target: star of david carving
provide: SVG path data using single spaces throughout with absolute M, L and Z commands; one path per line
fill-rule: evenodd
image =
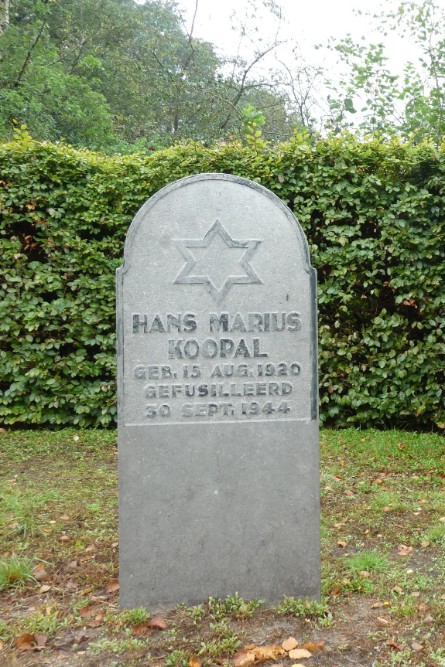
M 237 240 L 233 239 L 218 219 L 201 239 L 174 240 L 186 262 L 174 281 L 175 284 L 203 284 L 214 300 L 218 305 L 222 302 L 232 286 L 240 284 L 262 284 L 262 280 L 249 263 L 262 241 L 249 239 Z M 193 249 L 201 249 L 209 251 L 202 254 L 205 261 L 205 254 L 209 254 L 213 244 L 221 244 L 222 240 L 221 257 L 222 266 L 224 262 L 224 256 L 237 262 L 236 270 L 239 265 L 239 274 L 232 275 L 227 272 L 223 275 L 222 281 L 219 285 L 209 269 L 204 272 L 199 272 L 199 265 L 203 260 L 199 260 L 193 253 Z M 234 249 L 238 249 L 237 257 L 232 257 L 226 253 L 234 253 Z

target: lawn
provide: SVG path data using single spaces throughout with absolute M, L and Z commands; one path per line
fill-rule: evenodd
M 112 431 L 55 431 L 0 432 L 0 665 L 135 665 L 193 667 L 264 665 L 383 666 L 390 665 L 445 666 L 445 490 L 445 439 L 437 435 L 394 431 L 324 430 L 321 435 L 322 543 L 322 602 L 317 604 L 285 597 L 275 608 L 256 600 L 243 600 L 234 591 L 224 601 L 211 598 L 194 607 L 178 606 L 173 609 L 118 609 L 116 433 Z

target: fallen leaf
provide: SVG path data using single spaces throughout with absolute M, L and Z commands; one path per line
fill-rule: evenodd
M 386 626 L 390 624 L 390 621 L 386 619 L 383 617 L 377 617 L 377 621 L 378 625 L 382 626 Z
M 71 518 L 67 515 L 62 515 L 61 518 L 61 520 L 66 521 L 67 521 Z
M 297 659 L 310 658 L 312 655 L 312 653 L 306 649 L 302 648 L 300 649 L 295 649 L 289 652 L 289 657 L 292 659 Z
M 137 624 L 132 627 L 132 634 L 138 636 L 143 636 L 149 633 L 149 629 L 146 623 L 139 623 L 141 624 Z
M 430 540 L 424 540 L 423 542 L 422 540 L 421 547 L 423 548 L 427 548 L 430 544 Z
M 403 650 L 403 645 L 397 642 L 393 639 L 392 640 L 388 640 L 386 643 L 386 645 L 399 651 Z
M 77 560 L 72 560 L 74 561 L 70 561 L 67 566 L 67 569 L 72 570 L 73 570 L 77 569 L 79 564 Z
M 39 564 L 33 569 L 32 573 L 35 580 L 39 582 L 45 581 L 49 579 L 50 577 L 48 573 L 47 573 L 43 564 Z
M 202 667 L 202 662 L 196 655 L 192 655 L 189 661 L 189 667 Z
M 113 579 L 107 584 L 106 588 L 106 592 L 109 593 L 113 593 L 118 591 L 120 587 L 118 579 Z
M 233 658 L 233 663 L 234 667 L 247 667 L 251 665 L 255 662 L 255 654 L 249 651 L 242 650 L 236 653 Z
M 286 651 L 280 645 L 268 645 L 264 646 L 248 645 L 234 655 L 233 661 L 234 667 L 247 667 L 250 665 L 266 661 L 273 660 L 280 656 L 286 655 Z
M 431 615 L 427 615 L 424 619 L 424 623 L 430 624 L 434 623 L 434 620 L 432 616 Z
M 423 645 L 415 641 L 413 643 L 412 641 L 411 647 L 413 650 L 417 652 L 423 650 Z
M 298 645 L 298 641 L 293 637 L 288 637 L 288 639 L 284 640 L 281 645 L 282 647 L 285 651 L 289 651 L 297 647 Z
M 255 662 L 260 662 L 269 660 L 273 660 L 280 656 L 285 655 L 285 650 L 281 646 L 277 645 L 267 645 L 263 646 L 258 646 L 250 651 L 254 653 L 255 658 Z
M 338 541 L 337 544 L 340 548 L 345 548 L 347 546 L 347 542 L 343 541 Z
M 392 590 L 394 592 L 401 593 L 403 592 L 403 588 L 399 586 L 395 586 Z
M 420 593 L 419 591 L 415 591 L 410 594 L 414 597 L 420 597 Z
M 37 633 L 34 633 L 35 640 L 38 647 L 44 647 L 48 640 L 48 636 L 46 634 L 35 632 Z
M 72 580 L 69 580 L 66 584 L 66 588 L 70 590 L 75 590 L 78 588 L 78 584 Z
M 101 626 L 102 624 L 102 622 L 100 620 L 94 619 L 93 620 L 87 623 L 87 627 L 92 628 L 97 628 Z
M 70 537 L 67 535 L 63 535 L 60 537 L 60 541 L 65 542 L 66 542 L 70 541 Z
M 348 489 L 344 491 L 344 495 L 348 496 L 349 497 L 355 496 L 354 495 L 353 491 L 352 491 Z
M 84 549 L 86 553 L 97 551 L 97 546 L 96 548 L 95 544 L 93 544 Z
M 398 555 L 401 556 L 405 556 L 412 552 L 413 551 L 413 547 L 412 546 L 408 546 L 404 544 L 400 544 L 398 547 Z
M 52 587 L 49 585 L 45 584 L 40 587 L 39 592 L 41 594 L 47 593 Z
M 17 649 L 22 650 L 31 650 L 35 647 L 36 643 L 35 635 L 27 632 L 24 632 L 15 639 L 15 645 Z
M 95 605 L 88 604 L 88 605 L 81 607 L 79 611 L 79 616 L 82 618 L 87 618 L 91 616 L 95 613 L 96 609 Z
M 303 644 L 301 648 L 305 649 L 311 652 L 315 652 L 318 650 L 323 650 L 325 647 L 325 642 L 324 640 L 320 640 L 316 642 L 307 642 Z
M 166 630 L 168 626 L 166 620 L 159 616 L 154 616 L 156 617 L 151 618 L 147 625 L 150 628 L 156 629 L 162 631 L 162 630 Z

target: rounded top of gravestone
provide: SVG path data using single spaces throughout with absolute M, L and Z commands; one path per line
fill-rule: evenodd
M 130 256 L 141 226 L 144 221 L 151 219 L 151 225 L 155 222 L 158 206 L 168 198 L 172 199 L 172 207 L 176 209 L 172 215 L 178 216 L 178 207 L 180 207 L 185 218 L 201 209 L 204 216 L 212 205 L 222 210 L 229 205 L 233 208 L 234 202 L 246 203 L 247 209 L 242 214 L 252 214 L 252 208 L 250 204 L 256 196 L 260 201 L 255 202 L 259 210 L 263 210 L 267 202 L 273 206 L 270 212 L 274 213 L 273 208 L 287 219 L 290 233 L 295 237 L 300 251 L 301 266 L 308 273 L 312 273 L 308 244 L 304 233 L 297 219 L 290 209 L 272 192 L 260 184 L 238 176 L 222 173 L 204 173 L 180 179 L 164 187 L 154 195 L 140 208 L 132 222 L 128 231 L 125 243 L 123 266 L 117 270 L 126 273 L 127 267 L 124 260 Z M 160 226 L 164 223 L 169 207 L 164 206 L 159 221 Z M 197 196 L 189 198 L 185 195 L 191 189 L 195 190 Z M 224 228 L 212 231 L 224 235 Z M 286 251 L 287 240 L 283 238 L 283 250 Z M 210 196 L 217 191 L 216 198 Z M 261 197 L 265 200 L 262 206 Z M 179 196 L 182 192 L 184 197 Z

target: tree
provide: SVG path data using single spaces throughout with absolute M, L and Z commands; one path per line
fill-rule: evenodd
M 189 29 L 173 0 L 148 0 L 142 4 L 129 0 L 11 0 L 11 4 L 0 1 L 0 136 L 10 136 L 14 122 L 25 123 L 35 138 L 55 140 L 63 139 L 75 145 L 110 151 L 141 149 L 168 145 L 176 140 L 191 139 L 209 141 L 226 138 L 242 127 L 241 110 L 249 104 L 259 108 L 266 114 L 265 136 L 277 139 L 290 134 L 291 126 L 285 96 L 268 72 L 259 72 L 259 66 L 279 45 L 278 33 L 268 44 L 250 38 L 252 16 L 247 16 L 239 23 L 240 45 L 237 55 L 232 58 L 223 58 L 217 54 L 214 45 L 194 37 L 194 19 Z M 279 29 L 280 15 L 274 0 L 250 0 L 252 14 L 263 3 L 276 19 Z M 251 51 L 241 48 L 248 42 L 254 42 Z M 195 15 L 200 6 L 196 0 Z
M 439 143 L 445 135 L 445 13 L 434 0 L 424 0 L 419 4 L 410 0 L 401 3 L 396 10 L 373 17 L 378 19 L 380 32 L 385 35 L 389 32 L 396 33 L 406 41 L 410 40 L 415 54 L 420 54 L 415 60 L 407 62 L 401 75 L 390 70 L 383 43 L 364 46 L 356 43 L 349 37 L 334 46 L 348 68 L 348 73 L 338 86 L 330 85 L 335 92 L 330 99 L 331 114 L 330 126 L 335 129 L 358 126 L 360 132 L 379 131 L 385 133 L 395 132 L 420 142 L 425 137 Z M 359 121 L 354 122 L 352 114 L 359 114 Z

